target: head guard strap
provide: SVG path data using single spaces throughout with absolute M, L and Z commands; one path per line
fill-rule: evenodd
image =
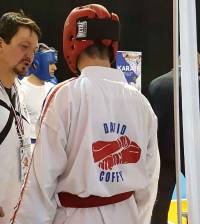
M 98 40 L 107 39 L 115 41 L 119 41 L 120 35 L 120 25 L 118 21 L 114 21 L 109 19 L 96 19 L 80 18 L 77 22 L 77 32 L 76 39 L 79 40 Z

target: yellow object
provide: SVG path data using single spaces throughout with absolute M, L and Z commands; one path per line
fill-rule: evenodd
M 168 220 L 170 224 L 178 224 L 177 213 L 177 200 L 172 200 L 171 202 L 169 211 L 168 216 Z M 187 201 L 186 199 L 182 199 L 182 214 L 183 212 L 184 216 L 182 216 L 182 222 L 183 224 L 187 224 L 187 218 L 185 217 L 186 215 L 184 214 L 187 214 Z

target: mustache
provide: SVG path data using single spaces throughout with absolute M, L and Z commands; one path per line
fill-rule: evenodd
M 28 66 L 29 65 L 32 63 L 32 60 L 28 58 L 26 58 L 21 60 L 20 60 L 19 64 L 22 63 Z

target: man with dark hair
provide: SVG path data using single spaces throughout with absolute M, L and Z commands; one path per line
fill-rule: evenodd
M 36 224 L 52 223 L 56 224 L 67 223 L 75 224 L 79 223 L 86 224 L 119 224 L 123 223 L 130 224 L 149 224 L 156 193 L 159 169 L 159 157 L 157 143 L 157 121 L 150 105 L 144 96 L 132 86 L 128 85 L 123 73 L 119 70 L 111 68 L 111 63 L 115 60 L 119 37 L 119 19 L 117 15 L 109 12 L 105 7 L 95 4 L 74 8 L 67 18 L 64 27 L 63 42 L 64 56 L 71 70 L 80 76 L 57 85 L 47 97 L 41 117 L 41 126 L 30 169 L 22 193 L 22 198 L 15 213 L 12 223 L 20 224 L 25 223 Z
M 27 71 L 32 62 L 34 54 L 37 49 L 38 44 L 38 40 L 40 37 L 40 30 L 36 23 L 21 12 L 7 12 L 0 19 L 0 113 L 1 117 L 0 122 L 0 178 L 1 182 L 0 189 L 0 217 L 0 224 L 8 224 L 19 197 L 21 187 L 23 182 L 24 176 L 26 173 L 30 158 L 30 140 L 29 123 L 25 106 L 23 102 L 23 97 L 21 93 L 19 81 L 18 82 L 17 75 L 24 77 Z

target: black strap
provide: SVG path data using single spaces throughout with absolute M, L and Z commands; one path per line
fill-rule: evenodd
M 4 101 L 0 100 L 0 106 L 2 106 L 9 110 L 10 112 L 9 117 L 7 121 L 5 126 L 0 133 L 0 145 L 1 145 L 3 141 L 4 141 L 8 134 L 12 126 L 14 117 L 14 113 L 13 112 Z
M 1 106 L 7 109 L 7 111 L 8 109 L 10 113 L 7 121 L 5 126 L 0 133 L 0 145 L 1 145 L 3 141 L 4 141 L 8 134 L 11 129 L 13 122 L 14 117 L 14 113 L 12 109 L 3 101 L 0 98 L 0 106 Z M 22 118 L 27 122 L 28 122 L 26 118 L 22 115 Z M 16 113 L 19 117 L 20 113 L 17 111 L 16 112 Z M 15 101 L 13 97 L 12 102 L 12 103 L 16 104 L 15 103 L 14 101 Z
M 0 99 L 0 106 L 2 106 L 10 111 L 12 110 L 5 102 Z M 21 115 L 24 120 L 28 123 L 30 122 L 25 118 L 27 117 L 25 117 L 22 115 Z M 20 113 L 19 112 L 15 110 L 16 113 L 19 117 Z
M 107 39 L 115 41 L 119 41 L 120 35 L 120 25 L 118 21 L 114 21 L 110 19 L 94 19 L 82 18 L 77 21 L 77 34 L 76 39 L 85 40 L 98 40 Z

